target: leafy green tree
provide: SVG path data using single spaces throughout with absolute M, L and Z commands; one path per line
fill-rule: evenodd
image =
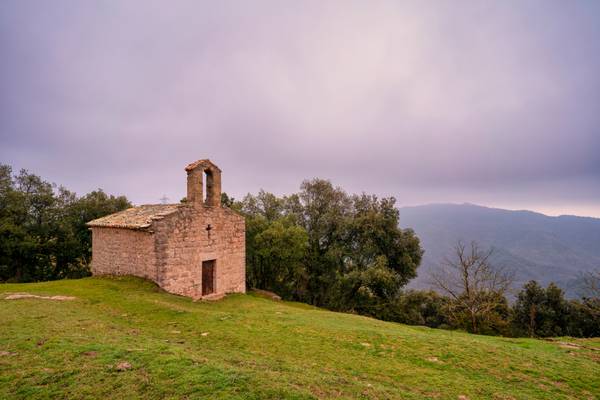
M 306 271 L 304 261 L 307 244 L 307 233 L 303 228 L 295 223 L 295 218 L 284 211 L 283 200 L 270 193 L 261 190 L 256 196 L 248 194 L 242 201 L 233 203 L 231 207 L 239 211 L 246 217 L 246 249 L 247 283 L 249 287 L 259 288 L 277 292 L 283 297 L 289 299 L 297 299 L 306 289 Z
M 536 281 L 532 280 L 525 284 L 522 290 L 518 293 L 517 300 L 513 307 L 513 323 L 516 333 L 522 335 L 526 333 L 530 338 L 536 336 L 536 331 L 540 322 L 546 295 L 545 290 Z
M 15 274 L 17 268 L 20 268 L 19 274 L 22 274 L 22 267 L 16 265 L 15 256 L 22 250 L 23 244 L 26 234 L 24 227 L 17 225 L 14 216 L 16 209 L 21 208 L 19 205 L 20 197 L 16 191 L 11 166 L 0 164 L 0 281 L 6 281 Z
M 75 194 L 62 187 L 44 181 L 38 176 L 22 169 L 18 175 L 13 176 L 10 166 L 0 164 L 0 281 L 14 281 L 23 282 L 83 276 L 89 273 L 89 264 L 91 253 L 91 236 L 85 223 L 92 219 L 97 218 L 130 206 L 126 198 L 105 195 L 102 191 L 93 192 L 79 199 Z
M 339 310 L 348 310 L 373 315 L 383 315 L 380 311 L 393 301 L 401 287 L 414 277 L 422 256 L 422 251 L 418 239 L 411 230 L 401 230 L 398 226 L 399 215 L 393 198 L 378 199 L 374 196 L 362 195 L 350 195 L 325 180 L 316 179 L 302 183 L 300 192 L 281 198 L 261 190 L 256 196 L 250 194 L 234 206 L 246 216 L 246 236 L 248 285 L 266 289 L 279 287 L 285 297 Z M 271 275 L 278 277 L 279 283 L 271 281 Z M 284 276 L 288 282 L 282 286 Z
M 304 181 L 301 186 L 301 190 L 297 197 L 299 213 L 295 217 L 308 233 L 308 251 L 306 257 L 306 264 L 308 275 L 306 297 L 300 300 L 317 305 L 329 305 L 331 298 L 333 294 L 331 290 L 336 283 L 339 275 L 345 273 L 343 242 L 343 227 L 350 214 L 351 203 L 347 195 L 342 189 L 334 187 L 329 181 L 318 179 L 310 181 Z
M 246 215 L 260 215 L 269 221 L 274 221 L 286 215 L 283 205 L 285 200 L 280 198 L 271 193 L 260 190 L 258 194 L 255 196 L 248 194 L 241 203 L 241 211 Z
M 600 299 L 598 298 L 587 297 L 580 300 L 573 300 L 569 301 L 569 314 L 567 320 L 566 332 L 569 336 L 584 337 L 600 337 Z
M 225 207 L 232 208 L 236 202 L 234 198 L 229 196 L 226 192 L 222 192 L 221 197 L 221 204 Z M 184 203 L 182 202 L 187 202 L 187 198 L 183 198 L 185 199 L 185 201 L 182 200 L 181 202 Z
M 389 268 L 386 257 L 381 255 L 370 265 L 365 268 L 358 269 L 354 269 L 342 275 L 332 288 L 332 297 L 329 302 L 330 307 L 341 310 L 354 312 L 365 315 L 370 315 L 376 317 L 380 317 L 392 301 L 398 292 L 400 285 L 399 275 Z
M 395 205 L 395 198 L 385 198 L 378 200 L 376 196 L 363 195 L 352 195 L 352 209 L 351 216 L 344 227 L 345 246 L 347 251 L 346 260 L 347 265 L 368 267 L 374 263 L 376 259 L 383 256 L 386 260 L 387 267 L 397 274 L 398 286 L 405 286 L 411 278 L 416 277 L 416 271 L 420 263 L 423 253 L 418 239 L 411 229 L 403 230 L 399 228 L 399 212 Z
M 392 314 L 385 319 L 412 325 L 424 325 L 432 328 L 445 327 L 449 327 L 449 321 L 446 315 L 445 310 L 449 301 L 448 298 L 440 295 L 434 291 L 429 291 L 409 290 L 397 297 L 396 301 L 390 309 Z
M 254 240 L 255 250 L 253 254 L 253 268 L 249 273 L 249 279 L 254 287 L 258 287 L 273 291 L 286 298 L 293 298 L 301 295 L 305 287 L 306 271 L 303 261 L 308 243 L 308 235 L 302 227 L 291 224 L 282 218 L 271 223 L 263 230 L 256 234 Z
M 55 238 L 58 200 L 54 197 L 53 186 L 25 170 L 21 170 L 19 174 L 13 178 L 10 167 L 5 166 L 1 169 L 3 176 L 1 180 L 4 186 L 0 200 L 0 235 L 2 242 L 0 246 L 2 265 L 2 280 L 8 280 L 25 281 L 36 280 L 40 277 L 52 276 L 53 250 L 56 242 Z
M 390 302 L 402 286 L 416 275 L 416 270 L 421 261 L 422 253 L 418 239 L 411 230 L 399 229 L 399 214 L 393 198 L 380 199 L 365 194 L 350 196 L 339 187 L 335 187 L 327 180 L 315 179 L 310 181 L 304 181 L 298 194 L 285 200 L 285 207 L 309 233 L 309 244 L 306 262 L 308 273 L 308 296 L 304 301 L 341 310 L 362 308 L 357 302 L 357 298 L 365 302 L 364 306 L 371 309 Z M 356 292 L 359 288 L 361 295 L 356 298 Z
M 559 336 L 568 334 L 567 329 L 570 310 L 569 302 L 565 299 L 563 291 L 553 283 L 549 284 L 547 288 L 543 288 L 535 281 L 529 281 L 519 293 L 513 308 L 513 326 L 517 335 L 526 334 L 531 337 L 540 337 Z
M 132 207 L 132 205 L 125 196 L 115 196 L 106 194 L 102 189 L 97 189 L 71 202 L 65 210 L 64 221 L 71 233 L 73 242 L 73 248 L 75 252 L 77 261 L 81 265 L 88 265 L 91 261 L 91 235 L 86 223 L 92 220 Z

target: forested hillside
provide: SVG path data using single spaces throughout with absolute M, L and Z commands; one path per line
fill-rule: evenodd
M 458 240 L 469 242 L 475 240 L 483 247 L 494 247 L 493 260 L 495 264 L 503 265 L 516 271 L 515 287 L 520 287 L 526 282 L 533 279 L 545 285 L 551 282 L 556 282 L 572 296 L 578 296 L 579 277 L 584 272 L 600 268 L 600 219 L 571 216 L 551 217 L 529 211 L 514 211 L 483 207 L 470 204 L 435 204 L 412 207 L 404 207 L 400 209 L 400 225 L 404 228 L 413 228 L 420 239 L 425 252 L 416 280 L 411 281 L 411 286 L 421 288 L 429 287 L 429 275 L 438 268 L 444 258 L 453 254 L 453 247 Z

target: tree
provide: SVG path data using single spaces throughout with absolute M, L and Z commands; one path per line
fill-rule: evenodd
M 598 303 L 600 300 L 600 269 L 593 271 L 589 271 L 583 275 L 583 291 L 584 289 L 583 297 L 591 300 L 595 299 Z
M 88 266 L 91 261 L 91 235 L 86 223 L 92 220 L 132 207 L 132 205 L 125 196 L 115 196 L 106 194 L 102 189 L 97 189 L 69 203 L 64 212 L 63 220 L 72 235 L 73 245 L 77 261 L 81 265 Z
M 516 334 L 520 335 L 526 332 L 529 337 L 539 337 L 558 336 L 569 334 L 568 328 L 571 311 L 569 302 L 564 297 L 564 292 L 552 282 L 544 289 L 535 281 L 529 281 L 518 294 L 513 310 L 512 323 Z
M 581 337 L 600 337 L 600 326 L 599 299 L 597 298 L 588 298 L 590 297 L 579 300 L 573 300 L 569 301 L 569 313 L 566 319 L 567 324 L 565 330 L 567 335 Z
M 344 240 L 347 248 L 347 257 L 346 262 L 356 266 L 366 267 L 372 265 L 378 257 L 385 256 L 387 267 L 397 274 L 398 283 L 399 287 L 406 285 L 410 279 L 416 277 L 416 271 L 421 261 L 423 251 L 420 246 L 419 240 L 411 229 L 403 230 L 399 228 L 399 212 L 395 205 L 394 197 L 379 199 L 375 196 L 363 194 L 351 196 L 352 212 L 345 226 Z
M 412 325 L 421 325 L 433 328 L 444 327 L 449 327 L 449 321 L 445 313 L 448 302 L 448 298 L 440 295 L 434 291 L 409 290 L 398 294 L 390 304 L 382 308 L 380 313 L 374 316 L 380 319 L 392 321 Z
M 316 179 L 302 182 L 300 192 L 281 198 L 262 190 L 256 195 L 246 195 L 242 202 L 232 205 L 246 216 L 246 237 L 248 285 L 267 289 L 280 286 L 282 296 L 343 311 L 347 310 L 374 315 L 393 301 L 402 286 L 415 276 L 423 253 L 418 239 L 411 230 L 403 230 L 398 227 L 399 215 L 393 198 L 380 199 L 367 195 L 350 195 L 327 180 Z M 281 275 L 292 281 L 282 287 Z M 281 277 L 279 283 L 270 280 L 271 275 Z
M 3 165 L 1 182 L 4 186 L 1 192 L 0 205 L 0 236 L 2 243 L 0 247 L 0 259 L 2 263 L 0 279 L 5 280 L 27 281 L 39 279 L 41 277 L 53 276 L 53 248 L 56 243 L 55 239 L 58 202 L 54 195 L 53 186 L 39 177 L 22 170 L 15 177 L 11 176 L 11 168 Z
M 513 308 L 513 323 L 516 327 L 517 330 L 526 331 L 528 336 L 532 337 L 536 336 L 536 331 L 539 324 L 540 317 L 545 300 L 545 290 L 535 281 L 530 281 L 524 285 L 523 289 L 518 293 L 517 300 Z
M 89 275 L 89 263 L 91 259 L 91 236 L 85 222 L 123 209 L 131 206 L 125 197 L 108 196 L 100 190 L 79 198 L 65 188 L 45 181 L 23 169 L 14 177 L 10 166 L 0 164 L 0 282 L 8 280 L 22 282 L 57 279 Z
M 309 244 L 306 264 L 308 269 L 308 302 L 340 310 L 357 308 L 357 299 L 363 299 L 372 310 L 374 302 L 380 305 L 389 303 L 401 288 L 415 275 L 423 253 L 419 241 L 412 231 L 399 229 L 399 215 L 394 198 L 379 198 L 369 195 L 349 195 L 339 187 L 335 187 L 327 180 L 316 179 L 309 181 L 304 181 L 297 196 L 286 199 L 283 206 L 292 213 L 309 234 Z M 358 296 L 359 289 L 370 296 Z
M 582 299 L 582 306 L 586 308 L 585 312 L 590 315 L 590 318 L 600 320 L 600 269 L 588 272 L 585 277 L 584 282 L 585 294 Z M 596 330 L 600 332 L 600 327 Z
M 513 273 L 507 271 L 502 268 L 491 265 L 490 260 L 493 250 L 483 252 L 476 242 L 472 242 L 469 249 L 460 240 L 454 247 L 455 254 L 453 259 L 447 257 L 440 271 L 432 274 L 432 282 L 435 287 L 449 296 L 452 300 L 448 306 L 448 311 L 455 324 L 464 326 L 469 332 L 480 333 L 483 326 L 498 330 L 505 320 L 502 314 L 507 312 L 508 308 L 505 296 L 513 281 Z
M 285 298 L 293 298 L 300 295 L 305 287 L 306 271 L 303 262 L 308 242 L 308 235 L 302 227 L 291 224 L 282 218 L 268 224 L 254 236 L 251 267 L 248 272 L 248 280 L 251 286 L 274 291 Z
M 230 208 L 232 208 L 236 202 L 234 198 L 229 196 L 228 195 L 226 192 L 222 192 L 221 197 L 221 202 L 222 206 Z M 181 200 L 182 204 L 184 202 L 187 202 L 187 198 L 183 198 L 185 199 L 185 201 Z
M 400 284 L 399 275 L 389 268 L 386 257 L 380 255 L 373 263 L 364 268 L 356 268 L 340 276 L 331 290 L 331 296 L 328 300 L 329 307 L 340 310 L 349 311 L 380 318 L 384 315 L 398 292 L 400 288 Z
M 600 269 L 588 272 L 583 275 L 583 291 L 581 300 L 573 300 L 569 301 L 571 314 L 569 318 L 569 323 L 568 328 L 571 335 L 586 337 L 596 337 L 600 336 Z
M 343 264 L 341 260 L 343 256 L 342 241 L 342 226 L 349 215 L 350 203 L 347 195 L 340 187 L 335 187 L 328 181 L 320 179 L 315 179 L 311 181 L 304 181 L 301 186 L 301 190 L 295 199 L 297 212 L 294 216 L 298 222 L 308 232 L 308 246 L 305 261 L 308 277 L 306 295 L 302 300 L 315 305 L 331 305 L 332 294 L 331 289 L 336 283 L 339 276 L 338 271 L 343 274 Z

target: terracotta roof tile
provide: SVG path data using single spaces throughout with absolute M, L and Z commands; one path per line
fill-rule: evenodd
M 88 222 L 86 226 L 95 227 L 107 227 L 133 229 L 144 229 L 150 227 L 154 221 L 162 219 L 166 216 L 177 212 L 182 207 L 186 206 L 183 204 L 162 204 L 160 205 L 145 205 L 134 207 Z

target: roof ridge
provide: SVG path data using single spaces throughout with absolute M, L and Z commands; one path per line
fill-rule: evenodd
M 154 221 L 160 220 L 176 212 L 181 208 L 187 205 L 178 202 L 177 204 L 162 204 L 142 205 L 133 207 L 99 218 L 89 221 L 86 225 L 90 227 L 108 227 L 134 229 L 144 229 L 150 227 Z

